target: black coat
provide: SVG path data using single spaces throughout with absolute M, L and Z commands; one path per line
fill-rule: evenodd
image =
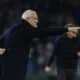
M 33 28 L 30 24 L 23 20 L 19 21 L 21 22 L 12 25 L 6 34 L 4 44 L 5 46 L 3 47 L 8 48 L 19 48 L 28 47 L 30 44 L 33 38 L 38 37 L 38 38 L 43 37 L 50 35 L 53 35 L 62 34 L 68 30 L 64 28 L 44 28 L 46 29 L 42 28 Z
M 70 69 L 78 67 L 77 66 L 77 62 L 78 58 L 77 53 L 78 52 L 80 51 L 80 37 L 79 39 L 80 36 L 76 37 L 78 38 L 69 39 L 66 35 L 62 35 L 60 39 L 58 40 L 53 53 L 48 63 L 49 67 L 52 63 L 55 55 L 56 57 L 57 66 L 61 68 L 70 68 Z
M 29 50 L 31 42 L 32 44 L 32 39 L 36 37 L 40 38 L 50 35 L 61 34 L 67 31 L 68 30 L 63 28 L 57 29 L 58 28 L 50 29 L 43 29 L 37 28 L 37 29 L 32 27 L 30 24 L 23 20 L 20 21 L 20 22 L 13 25 L 12 25 L 6 34 L 4 41 L 4 46 L 7 50 L 6 51 L 6 55 L 5 62 L 6 60 L 5 64 L 6 62 L 5 67 L 5 74 L 4 76 L 5 80 L 24 80 L 24 76 L 26 71 L 26 63 L 27 65 Z

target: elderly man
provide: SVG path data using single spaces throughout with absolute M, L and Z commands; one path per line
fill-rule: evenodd
M 38 28 L 38 22 L 39 22 L 37 13 L 35 12 L 37 11 L 31 10 L 27 10 L 25 11 L 24 12 L 21 17 L 21 19 L 19 23 L 14 24 L 10 27 L 5 35 L 4 42 L 4 48 L 6 48 L 6 56 L 5 60 L 6 58 L 5 64 L 6 62 L 5 67 L 5 74 L 4 76 L 5 80 L 23 80 L 25 79 L 25 75 L 28 58 L 30 45 L 32 43 L 32 39 L 36 37 L 40 38 L 41 37 L 45 36 L 58 34 L 62 34 L 68 30 L 66 28 L 62 28 L 58 29 L 57 28 L 51 29 L 52 28 L 44 29 L 44 28 L 42 29 Z
M 79 27 L 76 28 L 75 26 L 75 29 L 72 30 L 72 29 L 68 31 L 68 32 L 61 36 L 57 43 L 55 50 L 52 56 L 51 57 L 51 58 L 48 64 L 45 68 L 45 72 L 50 72 L 51 70 L 50 65 L 51 65 L 55 55 L 56 55 L 56 62 L 58 69 L 58 74 L 57 78 L 59 78 L 56 80 L 75 80 L 75 74 L 77 69 L 77 65 L 78 59 L 80 56 L 80 41 L 79 30 L 78 32 Z

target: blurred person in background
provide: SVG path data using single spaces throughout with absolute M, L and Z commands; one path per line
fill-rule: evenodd
M 58 40 L 54 50 L 53 54 L 50 59 L 46 67 L 45 66 L 45 71 L 46 73 L 50 73 L 52 70 L 50 66 L 52 64 L 55 54 L 56 56 L 56 63 L 58 72 L 57 79 L 58 80 L 75 80 L 75 79 L 77 68 L 78 59 L 80 58 L 80 38 L 79 31 L 76 27 L 76 29 L 70 30 L 66 33 L 61 36 L 60 36 L 59 40 Z M 67 27 L 71 26 L 75 27 L 75 25 L 71 24 L 70 24 L 66 26 L 69 26 Z

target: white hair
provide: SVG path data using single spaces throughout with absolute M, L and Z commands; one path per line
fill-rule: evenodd
M 29 9 L 29 10 L 24 11 L 21 17 L 22 19 L 26 20 L 27 18 L 32 16 L 32 14 L 36 11 L 32 10 Z

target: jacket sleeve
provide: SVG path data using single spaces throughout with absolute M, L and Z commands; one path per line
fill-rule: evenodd
M 52 53 L 52 54 L 48 62 L 47 66 L 51 66 L 52 63 L 54 59 L 55 55 L 55 53 Z
M 4 47 L 7 48 L 13 48 L 17 45 L 16 42 L 16 34 L 18 34 L 18 30 L 17 29 L 13 29 L 15 30 L 11 30 L 10 33 L 9 31 L 5 37 L 4 42 Z
M 1 36 L 0 39 L 0 48 L 4 48 L 4 36 Z
M 38 29 L 37 31 L 37 35 L 43 36 L 56 35 L 61 35 L 68 31 L 67 28 L 41 28 L 43 29 Z
M 62 44 L 61 38 L 62 39 L 64 35 L 60 35 L 62 36 L 57 36 L 55 40 L 54 45 L 55 45 L 54 50 L 48 62 L 47 66 L 50 66 L 54 60 L 55 56 L 57 56 L 58 53 L 57 52 L 60 48 L 60 47 Z

